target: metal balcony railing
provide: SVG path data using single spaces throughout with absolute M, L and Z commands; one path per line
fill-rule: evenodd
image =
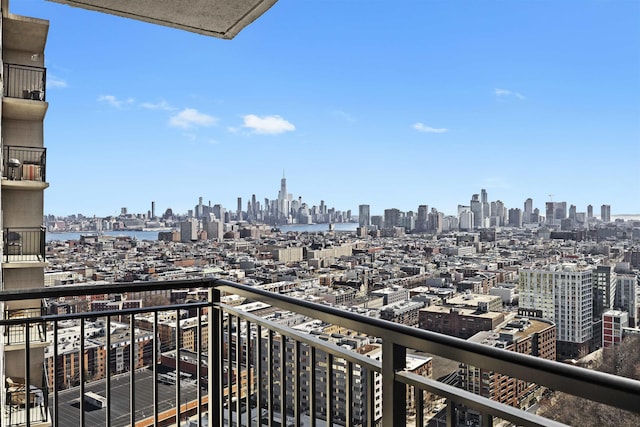
M 25 227 L 21 228 L 15 227 L 4 229 L 3 238 L 3 262 L 7 263 L 14 262 L 43 262 L 45 259 L 45 227 Z
M 26 99 L 40 101 L 45 101 L 46 87 L 46 68 L 33 66 L 4 63 L 4 91 L 3 95 L 6 97 Z
M 40 147 L 12 146 L 3 146 L 3 153 L 4 165 L 2 177 L 11 180 L 25 180 L 46 182 L 46 148 Z
M 16 382 L 12 378 L 8 378 L 6 390 L 6 406 L 3 411 L 5 421 L 1 425 L 15 426 L 45 423 L 49 421 L 48 400 L 49 395 L 47 386 L 37 386 L 29 383 L 29 390 L 27 393 L 27 384 Z
M 45 323 L 43 322 L 37 323 L 31 322 L 7 326 L 4 328 L 5 345 L 10 345 L 25 344 L 27 341 L 27 337 L 26 328 L 29 327 L 30 331 L 29 335 L 31 343 L 35 342 L 46 343 L 46 338 Z M 44 313 L 43 308 L 28 308 L 22 309 L 5 310 L 5 319 L 15 319 L 40 318 Z
M 196 280 L 86 286 L 68 286 L 0 292 L 0 301 L 8 302 L 25 299 L 69 298 L 132 292 L 161 292 L 179 289 L 208 289 L 208 300 L 200 302 L 114 311 L 55 315 L 0 320 L 0 328 L 33 322 L 46 324 L 52 348 L 47 353 L 50 397 L 49 401 L 52 425 L 76 425 L 143 426 L 171 424 L 195 416 L 198 426 L 206 416 L 210 425 L 300 425 L 393 426 L 406 425 L 409 420 L 408 405 L 415 414 L 415 426 L 423 426 L 435 410 L 445 412 L 447 426 L 455 425 L 457 406 L 463 405 L 481 414 L 482 425 L 491 425 L 498 419 L 525 426 L 559 425 L 553 421 L 405 370 L 407 349 L 414 349 L 500 373 L 594 401 L 637 413 L 640 382 L 492 347 L 397 324 L 223 280 Z M 380 343 L 380 353 L 375 359 L 341 347 L 317 337 L 220 303 L 222 294 L 235 294 L 373 337 Z M 159 337 L 166 336 L 167 319 L 174 318 L 173 327 L 180 329 L 179 319 L 188 311 L 208 320 L 197 322 L 196 334 L 187 338 L 196 351 L 189 362 L 181 350 L 187 341 L 186 329 L 175 335 L 171 352 L 175 370 L 186 371 L 190 366 L 193 376 L 190 381 L 179 374 L 169 375 L 162 371 Z M 69 349 L 62 348 L 62 338 L 71 324 L 77 325 L 75 335 L 83 338 Z M 145 332 L 136 327 L 138 317 L 151 316 L 150 346 L 144 346 Z M 423 398 L 426 391 L 447 400 L 429 412 Z M 117 335 L 114 320 L 122 316 L 128 319 L 122 327 L 130 333 Z M 29 378 L 32 364 L 26 351 L 23 377 Z M 73 372 L 77 372 L 77 386 L 63 380 Z M 92 321 L 101 323 L 104 336 L 100 335 Z M 408 387 L 414 400 L 409 406 L 406 400 Z

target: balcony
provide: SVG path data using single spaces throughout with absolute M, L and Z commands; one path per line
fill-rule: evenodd
M 33 66 L 4 63 L 4 90 L 3 95 L 6 97 L 24 99 L 38 101 L 45 101 L 46 85 L 46 68 Z
M 46 68 L 42 67 L 4 63 L 4 76 L 3 105 L 2 114 L 3 118 L 22 120 L 43 120 L 47 109 L 46 94 Z
M 4 229 L 3 238 L 3 268 L 19 267 L 24 263 L 44 263 L 45 259 L 45 231 L 44 227 L 25 227 L 21 228 L 15 227 Z
M 500 373 L 639 414 L 640 382 L 525 355 L 401 325 L 223 280 L 198 280 L 83 286 L 62 286 L 53 288 L 0 291 L 0 302 L 62 298 L 68 301 L 76 297 L 144 292 L 167 292 L 178 289 L 208 289 L 208 299 L 200 302 L 108 311 L 5 318 L 0 324 L 5 329 L 23 325 L 27 341 L 39 339 L 30 324 L 44 325 L 52 346 L 45 352 L 45 371 L 49 380 L 40 387 L 30 385 L 29 389 L 43 392 L 42 399 L 34 398 L 35 406 L 51 425 L 77 425 L 144 426 L 172 424 L 190 418 L 202 426 L 201 419 L 207 418 L 210 426 L 239 425 L 284 425 L 302 425 L 425 426 L 434 414 L 425 405 L 425 392 L 446 400 L 438 419 L 445 414 L 447 426 L 456 425 L 457 410 L 462 404 L 479 415 L 483 425 L 492 425 L 499 420 L 527 426 L 560 425 L 553 421 L 405 370 L 406 354 L 413 349 Z M 221 295 L 234 294 L 374 337 L 380 351 L 376 357 L 345 349 L 331 342 L 220 303 Z M 174 336 L 168 353 L 161 353 L 158 339 L 169 318 L 174 320 L 174 328 L 179 329 L 181 316 L 187 311 L 201 320 L 188 342 L 199 343 L 189 357 L 183 349 L 186 342 L 186 329 Z M 25 408 L 32 405 L 18 405 L 14 408 L 3 398 L 3 425 L 34 425 L 43 422 Z M 32 367 L 41 361 L 31 361 L 29 351 L 25 351 L 24 372 L 10 373 L 30 379 Z M 62 337 L 73 324 L 72 335 L 81 338 L 68 348 L 62 345 Z M 151 319 L 149 330 L 143 331 L 138 320 L 143 315 Z M 192 376 L 165 372 L 177 366 L 181 372 L 191 367 Z M 409 387 L 414 401 L 407 404 L 406 398 Z M 13 393 L 7 383 L 5 394 Z
M 42 308 L 27 308 L 21 309 L 5 310 L 5 319 L 21 319 L 18 324 L 10 325 L 6 326 L 4 330 L 4 338 L 5 350 L 14 347 L 23 348 L 28 341 L 32 347 L 35 345 L 43 345 L 47 343 L 46 338 L 45 323 L 39 320 L 44 313 Z
M 14 146 L 3 146 L 3 153 L 4 165 L 2 175 L 4 188 L 27 189 L 43 189 L 47 187 L 46 180 L 46 148 L 38 147 Z

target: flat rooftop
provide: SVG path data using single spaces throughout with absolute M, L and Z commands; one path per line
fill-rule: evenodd
M 112 426 L 117 427 L 130 425 L 129 420 L 131 410 L 130 405 L 130 378 L 128 373 L 115 375 L 111 379 L 111 390 L 110 401 Z M 142 420 L 153 416 L 153 372 L 148 369 L 141 369 L 135 372 L 135 400 L 136 420 Z M 59 425 L 65 426 L 80 425 L 80 387 L 75 387 L 59 391 L 59 403 L 58 408 Z M 170 385 L 158 382 L 158 414 L 175 407 L 175 385 Z M 99 409 L 85 403 L 85 425 L 90 426 L 105 425 L 106 415 L 106 408 Z M 182 380 L 181 385 L 181 404 L 197 399 L 197 383 L 193 380 Z M 105 398 L 105 380 L 85 383 L 85 391 L 95 393 Z M 158 373 L 169 371 L 158 366 Z M 53 399 L 50 395 L 49 402 L 53 405 Z M 203 397 L 208 393 L 203 389 Z M 53 413 L 51 407 L 49 413 Z
M 496 318 L 503 315 L 503 313 L 497 312 L 479 312 L 475 309 L 467 308 L 456 308 L 448 306 L 430 306 L 420 309 L 420 311 L 426 311 L 434 313 L 438 313 L 447 314 L 451 313 L 451 310 L 457 310 L 460 316 L 471 316 L 491 319 Z

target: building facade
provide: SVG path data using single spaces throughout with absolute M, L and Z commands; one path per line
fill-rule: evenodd
M 2 136 L 2 179 L 0 196 L 3 245 L 0 251 L 0 281 L 3 290 L 11 290 L 44 287 L 44 254 L 45 232 L 43 226 L 44 191 L 48 186 L 46 179 L 46 149 L 44 145 L 43 121 L 48 108 L 46 86 L 46 70 L 44 66 L 44 52 L 50 22 L 45 20 L 11 14 L 8 10 L 8 1 L 2 1 L 2 14 L 0 21 L 2 32 L 1 46 L 3 67 L 1 121 L 0 128 Z M 11 327 L 0 344 L 0 369 L 3 385 L 8 378 L 21 378 L 22 385 L 47 393 L 44 368 L 44 354 L 48 339 L 39 328 L 31 327 L 27 343 L 25 327 Z M 21 300 L 5 303 L 0 311 L 5 318 L 40 316 L 43 306 L 39 300 Z M 30 355 L 29 378 L 25 378 L 25 358 L 27 346 Z M 5 402 L 5 387 L 1 387 L 2 401 Z M 2 417 L 7 416 L 3 410 Z
M 593 336 L 593 310 L 592 269 L 588 267 L 574 264 L 557 264 L 539 268 L 524 268 L 519 271 L 519 305 L 521 309 L 528 309 L 540 312 L 542 318 L 555 323 L 557 328 L 557 353 L 559 358 L 564 359 L 580 358 L 589 353 L 591 340 Z

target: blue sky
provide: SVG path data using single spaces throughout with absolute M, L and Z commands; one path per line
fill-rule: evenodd
M 357 214 L 358 204 L 370 204 L 374 215 L 389 207 L 414 212 L 423 203 L 451 215 L 484 187 L 490 200 L 502 200 L 508 208 L 520 207 L 529 196 L 542 212 L 548 199 L 575 204 L 580 213 L 591 203 L 598 214 L 600 204 L 611 204 L 613 214 L 640 214 L 640 1 L 356 1 L 319 1 L 281 0 L 231 42 L 39 0 L 13 0 L 10 5 L 11 12 L 50 20 L 45 60 L 48 76 L 45 130 L 50 188 L 45 191 L 45 214 L 113 215 L 126 206 L 130 212 L 146 213 L 155 200 L 157 213 L 169 208 L 184 214 L 196 204 L 199 197 L 235 210 L 237 196 L 275 199 L 284 170 L 290 193 L 313 206 L 321 203 Z

